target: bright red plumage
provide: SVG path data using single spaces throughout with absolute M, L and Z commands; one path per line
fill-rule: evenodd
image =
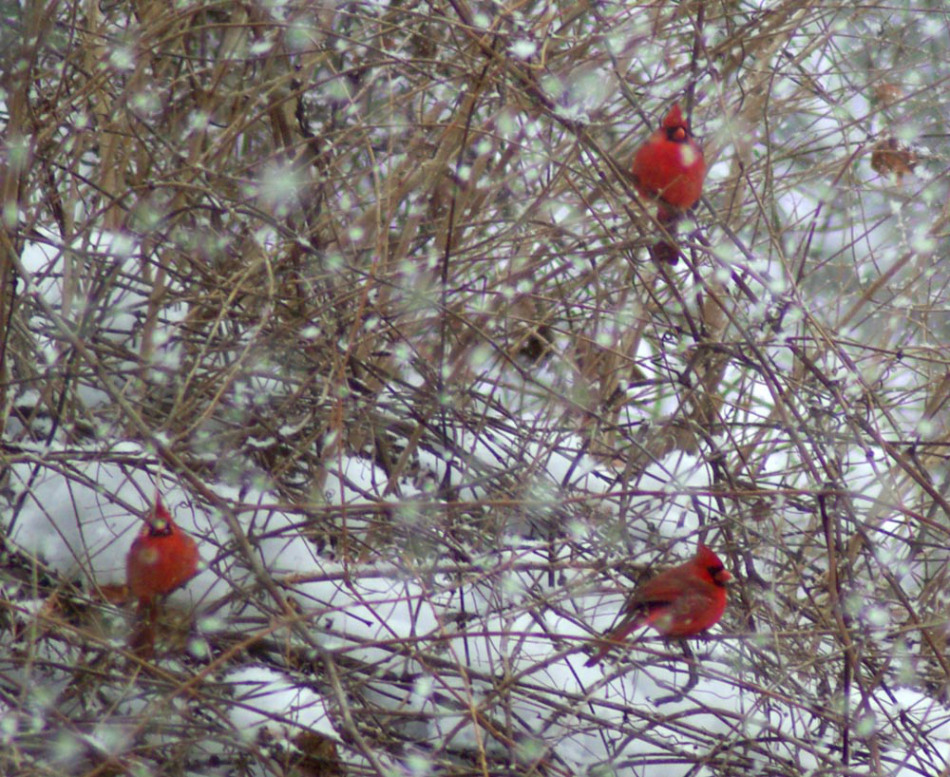
M 133 542 L 127 556 L 127 581 L 131 594 L 141 601 L 151 602 L 157 597 L 168 594 L 185 583 L 196 574 L 199 560 L 199 554 L 195 541 L 175 524 L 171 515 L 157 496 L 155 507 L 142 530 Z
M 586 662 L 586 666 L 593 666 L 612 648 L 639 627 L 650 626 L 666 638 L 682 638 L 699 634 L 717 623 L 723 615 L 727 601 L 726 585 L 732 577 L 716 554 L 701 543 L 696 554 L 691 560 L 662 572 L 634 590 L 626 602 L 622 620 L 600 639 L 598 651 Z
M 138 600 L 136 624 L 129 639 L 130 646 L 141 658 L 149 657 L 154 653 L 156 623 L 159 609 L 159 599 L 183 585 L 196 574 L 200 558 L 195 541 L 175 524 L 172 517 L 157 494 L 156 504 L 150 516 L 146 518 L 146 524 L 131 545 L 126 558 L 127 582 L 131 595 Z
M 657 219 L 671 233 L 684 212 L 695 205 L 701 196 L 706 172 L 705 159 L 701 148 L 691 135 L 688 123 L 684 118 L 678 104 L 675 104 L 664 119 L 660 128 L 653 132 L 645 144 L 639 148 L 634 157 L 631 173 L 640 196 L 657 204 Z M 677 255 L 676 247 L 665 243 L 659 243 L 656 248 L 662 260 L 675 263 Z M 659 251 L 661 245 L 666 249 Z

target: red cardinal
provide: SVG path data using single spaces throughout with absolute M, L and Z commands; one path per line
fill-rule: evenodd
M 635 154 L 631 171 L 637 190 L 641 197 L 658 204 L 657 221 L 671 234 L 685 211 L 694 206 L 701 196 L 706 169 L 703 151 L 691 135 L 688 123 L 683 117 L 679 105 L 675 104 L 664 119 L 661 126 Z M 652 253 L 656 260 L 675 264 L 678 257 L 678 248 L 667 242 L 661 241 L 655 245 Z
M 600 661 L 607 652 L 640 626 L 651 626 L 664 637 L 681 638 L 696 635 L 716 624 L 723 614 L 727 600 L 726 583 L 733 578 L 716 554 L 701 543 L 696 554 L 690 561 L 662 572 L 633 591 L 625 606 L 623 616 L 619 623 L 597 641 L 599 645 L 597 652 L 586 662 L 585 666 L 592 666 Z
M 131 595 L 138 600 L 138 624 L 130 640 L 134 649 L 141 654 L 150 655 L 154 647 L 154 626 L 158 611 L 158 600 L 183 585 L 197 573 L 199 554 L 195 541 L 175 524 L 171 515 L 161 502 L 160 496 L 156 496 L 156 503 L 153 511 L 146 519 L 146 524 L 133 542 L 127 555 L 127 582 Z

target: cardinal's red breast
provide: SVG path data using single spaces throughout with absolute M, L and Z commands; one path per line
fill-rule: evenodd
M 702 149 L 691 136 L 688 124 L 682 116 L 679 106 L 675 104 L 664 120 L 662 125 L 635 154 L 631 171 L 641 196 L 650 199 L 656 199 L 680 211 L 690 209 L 700 198 L 706 171 L 706 167 Z
M 199 560 L 199 554 L 195 541 L 175 524 L 167 510 L 159 502 L 153 514 L 142 531 L 133 542 L 127 556 L 127 582 L 133 597 L 149 600 L 169 593 L 185 583 L 196 574 Z

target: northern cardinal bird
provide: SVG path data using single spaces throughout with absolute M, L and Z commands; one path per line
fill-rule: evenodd
M 159 599 L 183 585 L 197 573 L 199 554 L 195 541 L 175 524 L 171 515 L 162 503 L 160 496 L 156 496 L 156 505 L 146 520 L 146 524 L 129 549 L 126 560 L 127 582 L 131 595 L 138 600 L 137 617 L 138 623 L 129 642 L 139 655 L 151 655 L 154 648 L 154 629 L 157 616 Z
M 716 554 L 701 543 L 696 554 L 690 561 L 662 572 L 633 591 L 625 606 L 623 616 L 619 623 L 597 641 L 599 645 L 597 652 L 586 662 L 585 666 L 592 666 L 600 661 L 607 652 L 640 626 L 651 626 L 664 637 L 681 638 L 696 635 L 716 624 L 723 614 L 727 600 L 726 584 L 733 578 Z
M 674 104 L 659 129 L 652 133 L 647 141 L 635 154 L 630 172 L 640 196 L 657 204 L 657 220 L 671 235 L 685 211 L 694 206 L 701 196 L 706 167 L 702 149 L 692 137 L 688 123 L 683 117 L 679 105 Z M 678 258 L 678 250 L 675 245 L 661 240 L 653 248 L 652 254 L 657 261 L 675 264 Z

